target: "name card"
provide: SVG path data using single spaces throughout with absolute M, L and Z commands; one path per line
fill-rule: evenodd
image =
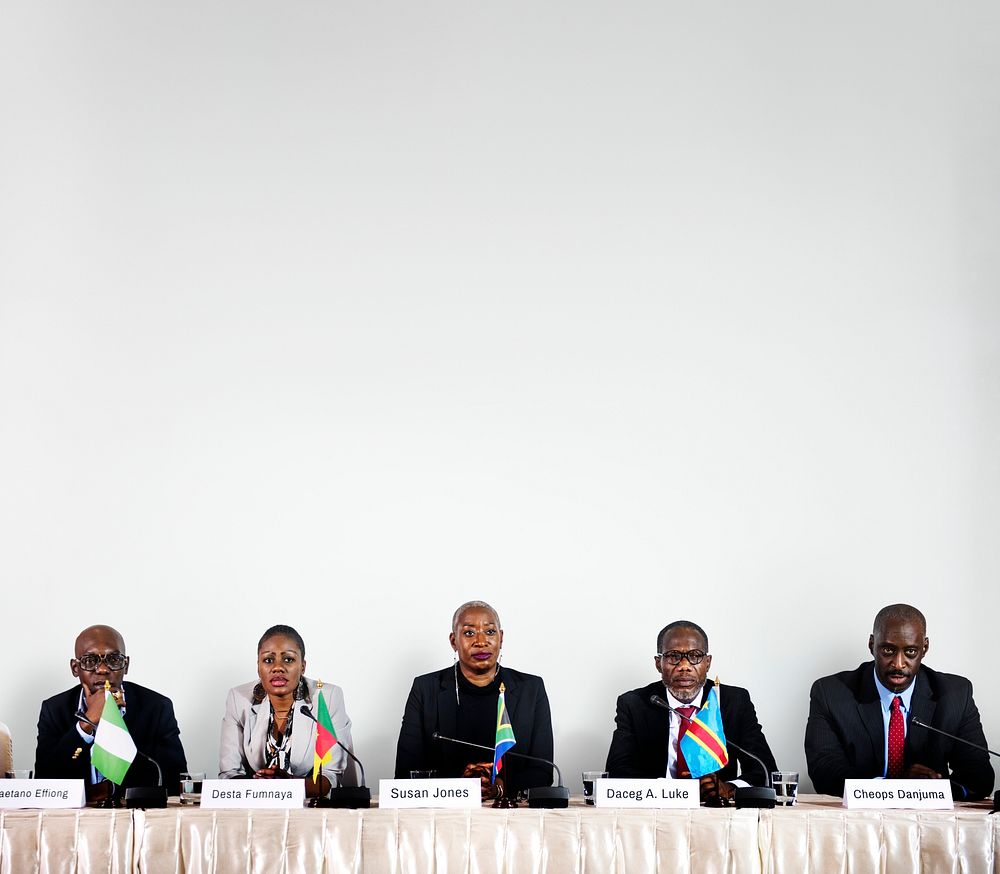
M 0 808 L 12 809 L 67 808 L 81 808 L 85 806 L 85 796 L 84 781 L 80 779 L 0 779 Z
M 670 779 L 666 778 L 642 779 L 603 778 L 594 781 L 595 806 L 625 808 L 697 808 L 700 802 L 699 781 L 695 779 Z
M 950 782 L 945 779 L 893 779 L 871 780 L 847 779 L 845 783 L 843 802 L 848 809 L 914 809 L 949 810 L 954 808 Z
M 380 808 L 455 808 L 460 809 L 477 808 L 481 806 L 480 780 L 475 778 L 434 778 L 417 780 L 411 779 L 380 779 L 379 784 L 379 795 L 378 804 Z
M 201 808 L 253 808 L 290 809 L 305 807 L 305 779 L 245 780 L 205 779 L 202 784 Z

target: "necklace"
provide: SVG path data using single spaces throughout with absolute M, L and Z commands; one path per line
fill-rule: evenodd
M 279 736 L 278 728 L 276 724 L 276 718 L 279 714 L 272 705 L 270 711 L 266 752 L 266 767 L 274 767 L 287 771 L 289 762 L 290 742 L 293 726 L 293 714 L 291 710 L 285 712 L 287 719 Z

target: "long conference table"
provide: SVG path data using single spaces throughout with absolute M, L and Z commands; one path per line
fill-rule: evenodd
M 587 807 L 577 798 L 565 810 L 424 810 L 205 810 L 172 804 L 161 810 L 1 810 L 0 874 L 90 874 L 94 872 L 160 874 L 340 874 L 345 871 L 384 874 L 593 874 L 655 872 L 878 872 L 908 874 L 920 871 L 1000 874 L 1000 816 L 989 815 L 989 804 L 960 804 L 953 811 L 845 810 L 837 798 L 805 795 L 794 808 L 767 810 L 742 809 L 638 810 Z

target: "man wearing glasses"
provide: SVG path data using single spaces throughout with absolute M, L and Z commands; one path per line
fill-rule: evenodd
M 657 681 L 619 696 L 617 703 L 616 724 L 606 765 L 610 777 L 633 778 L 690 777 L 678 743 L 688 727 L 676 710 L 691 718 L 705 701 L 714 681 L 706 679 L 712 662 L 707 635 L 699 625 L 686 619 L 669 623 L 658 635 L 654 665 L 661 677 Z M 748 690 L 720 683 L 719 696 L 724 731 L 727 738 L 762 759 L 769 770 L 775 770 L 775 761 L 759 723 Z M 758 762 L 728 745 L 729 762 L 721 771 L 701 777 L 701 801 L 711 804 L 727 803 L 737 786 L 766 786 L 769 778 Z M 652 695 L 664 699 L 674 710 L 668 710 L 650 701 Z
M 75 656 L 70 659 L 70 670 L 80 684 L 42 702 L 39 718 L 35 768 L 37 778 L 80 778 L 86 782 L 88 801 L 102 801 L 111 798 L 114 788 L 91 764 L 91 754 L 96 728 L 101 719 L 106 697 L 106 684 L 117 702 L 130 735 L 139 752 L 124 778 L 123 787 L 157 786 L 158 776 L 155 761 L 162 770 L 163 784 L 171 795 L 177 793 L 180 772 L 187 768 L 171 701 L 163 695 L 132 682 L 123 682 L 130 665 L 123 638 L 115 629 L 105 625 L 94 625 L 83 630 L 75 641 Z

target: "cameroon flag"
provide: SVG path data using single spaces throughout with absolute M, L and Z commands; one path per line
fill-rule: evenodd
M 332 760 L 333 748 L 338 742 L 330 714 L 326 704 L 325 697 L 322 693 L 322 683 L 317 683 L 317 696 L 318 700 L 317 713 L 317 732 L 314 759 L 313 782 L 317 781 L 321 768 Z

